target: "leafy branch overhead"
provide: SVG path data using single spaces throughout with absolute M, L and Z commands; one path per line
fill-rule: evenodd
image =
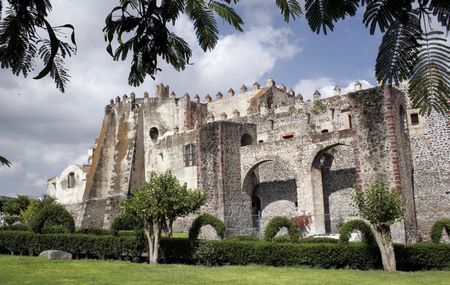
M 52 8 L 50 0 L 34 0 L 28 1 L 8 0 L 9 6 L 6 7 L 5 13 L 6 17 L 0 20 L 0 62 L 1 68 L 6 68 L 11 69 L 12 73 L 18 76 L 21 75 L 27 77 L 29 73 L 35 69 L 37 57 L 41 59 L 44 67 L 33 79 L 40 79 L 48 75 L 53 78 L 58 89 L 63 93 L 69 80 L 69 76 L 64 66 L 64 57 L 70 56 L 76 52 L 76 45 L 73 25 L 68 24 L 61 26 L 52 26 L 46 19 Z M 61 39 L 67 30 L 71 31 L 70 41 L 65 41 Z M 4 6 L 0 5 L 0 14 L 3 7 Z M 0 4 L 4 1 L 0 0 Z
M 448 33 L 450 29 L 450 4 L 448 0 L 305 0 L 304 3 L 297 0 L 274 0 L 274 4 L 279 8 L 283 19 L 287 22 L 300 16 L 304 11 L 307 22 L 313 32 L 326 34 L 334 29 L 336 23 L 346 18 L 355 16 L 360 8 L 365 8 L 363 15 L 363 24 L 367 27 L 370 34 L 381 32 L 383 36 L 379 49 L 375 67 L 376 79 L 383 84 L 397 84 L 404 80 L 410 80 L 409 93 L 413 106 L 420 109 L 422 114 L 436 110 L 442 113 L 450 110 L 449 47 L 443 32 L 432 30 L 431 23 L 432 18 Z M 169 29 L 170 24 L 174 25 L 183 13 L 193 22 L 199 44 L 204 51 L 212 50 L 216 46 L 219 34 L 217 18 L 224 20 L 238 31 L 242 31 L 244 22 L 232 7 L 242 1 L 235 0 L 119 0 L 119 4 L 107 16 L 104 29 L 107 50 L 114 60 L 126 60 L 129 54 L 132 59 L 128 81 L 130 85 L 137 86 L 144 82 L 146 75 L 153 77 L 161 70 L 161 60 L 171 65 L 178 71 L 184 70 L 189 63 L 193 53 L 187 42 Z M 0 0 L 0 14 L 3 1 L 10 4 L 6 9 L 6 17 L 0 20 L 0 62 L 2 68 L 10 68 L 14 74 L 26 76 L 34 69 L 35 58 L 40 57 L 45 66 L 35 79 L 50 75 L 55 81 L 58 87 L 62 92 L 70 77 L 64 67 L 64 58 L 73 54 L 77 50 L 72 25 L 52 27 L 45 18 L 52 7 L 49 0 Z M 72 31 L 70 42 L 65 42 L 58 37 L 64 29 Z M 47 35 L 46 39 L 40 38 L 39 29 L 44 30 Z

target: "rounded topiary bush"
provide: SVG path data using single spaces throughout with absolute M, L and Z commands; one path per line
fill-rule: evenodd
M 118 235 L 119 231 L 124 230 L 135 230 L 135 231 L 141 228 L 142 228 L 142 223 L 137 219 L 135 215 L 134 215 L 130 213 L 126 212 L 118 215 L 113 221 L 111 227 L 111 233 L 114 235 Z
M 43 229 L 47 227 L 56 226 L 60 226 L 66 228 L 68 233 L 73 233 L 75 230 L 75 225 L 73 217 L 71 215 L 63 206 L 55 204 L 51 204 L 44 207 L 33 217 L 30 223 L 30 226 L 33 232 L 38 233 L 42 233 Z
M 348 221 L 341 226 L 340 231 L 340 235 L 339 240 L 344 243 L 348 243 L 351 236 L 351 233 L 355 231 L 356 230 L 360 231 L 362 235 L 362 241 L 369 245 L 375 245 L 376 243 L 375 238 L 371 229 L 369 225 L 365 222 L 361 220 L 350 220 L 352 221 Z
M 432 242 L 436 243 L 440 243 L 440 242 L 442 238 L 442 233 L 444 229 L 449 236 L 450 238 L 450 219 L 448 219 L 444 218 L 435 222 L 431 230 L 431 234 L 430 232 Z
M 225 226 L 223 222 L 219 219 L 212 215 L 207 213 L 202 213 L 204 214 L 199 215 L 193 222 L 189 230 L 189 238 L 190 240 L 194 240 L 198 239 L 199 234 L 202 227 L 206 225 L 210 225 L 214 228 L 216 232 L 218 237 L 223 240 L 225 233 Z
M 289 219 L 285 217 L 275 217 L 271 219 L 266 227 L 264 234 L 264 239 L 268 241 L 273 241 L 274 238 L 279 231 L 283 228 L 287 228 L 291 241 L 296 241 L 299 239 L 299 235 L 295 226 L 293 222 Z

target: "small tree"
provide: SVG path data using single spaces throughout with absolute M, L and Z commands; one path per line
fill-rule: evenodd
M 123 203 L 123 210 L 134 214 L 137 218 L 143 222 L 144 231 L 148 241 L 149 253 L 149 262 L 152 264 L 157 264 L 159 247 L 159 243 L 161 238 L 161 231 L 166 227 L 171 229 L 174 220 L 178 217 L 183 216 L 196 211 L 206 202 L 206 196 L 198 190 L 191 190 L 187 188 L 186 184 L 182 185 L 170 171 L 165 172 L 167 173 L 161 174 L 151 173 L 151 177 L 149 182 L 145 182 L 142 186 L 136 189 L 132 197 Z
M 381 254 L 383 266 L 386 271 L 396 271 L 396 262 L 394 248 L 391 233 L 390 226 L 403 218 L 404 212 L 400 198 L 395 192 L 390 190 L 381 180 L 377 180 L 374 184 L 369 187 L 366 191 L 356 188 L 355 202 L 360 211 L 362 217 L 370 222 L 372 228 Z

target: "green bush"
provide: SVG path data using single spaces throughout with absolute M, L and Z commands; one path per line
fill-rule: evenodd
M 53 226 L 44 227 L 41 231 L 40 233 L 45 234 L 60 234 L 69 233 L 67 228 L 59 225 L 51 225 Z
M 119 214 L 113 221 L 111 227 L 111 233 L 114 235 L 118 235 L 119 231 L 126 230 L 128 231 L 141 229 L 143 227 L 142 222 L 138 220 L 135 216 L 130 213 L 126 212 Z
M 29 229 L 26 225 L 22 224 L 15 224 L 13 225 L 7 225 L 0 227 L 0 230 L 11 231 L 28 231 Z
M 19 221 L 19 218 L 16 216 L 11 216 L 9 215 L 4 217 L 4 222 L 8 225 L 12 225 L 17 221 Z
M 204 214 L 199 215 L 193 222 L 189 230 L 189 239 L 192 241 L 198 239 L 198 236 L 202 227 L 206 225 L 210 225 L 216 230 L 217 236 L 221 239 L 223 239 L 225 234 L 225 226 L 223 222 L 219 219 L 212 215 L 207 213 L 202 213 Z
M 98 228 L 80 228 L 76 230 L 75 233 L 80 234 L 85 234 L 102 235 L 110 235 L 111 233 L 111 231 L 106 229 Z
M 229 236 L 226 238 L 227 240 L 244 241 L 256 241 L 260 240 L 260 239 L 256 233 L 252 233 L 254 234 L 240 235 L 235 235 Z
M 442 238 L 442 233 L 444 229 L 449 236 L 450 238 L 450 219 L 443 219 L 436 221 L 431 230 L 430 236 L 431 234 L 431 240 L 435 243 L 440 243 Z
M 63 206 L 55 204 L 51 204 L 44 207 L 33 217 L 30 223 L 31 228 L 33 232 L 37 233 L 41 233 L 44 227 L 57 226 L 61 226 L 66 228 L 68 232 L 73 233 L 75 230 L 75 226 L 73 218 L 67 210 Z
M 341 226 L 340 231 L 340 235 L 339 240 L 344 243 L 348 243 L 351 236 L 352 235 L 350 234 L 356 230 L 360 231 L 362 236 L 362 241 L 369 245 L 370 246 L 375 246 L 376 244 L 375 238 L 371 229 L 369 225 L 365 222 L 361 220 L 350 220 L 352 221 L 348 221 Z
M 263 241 L 232 241 L 228 240 L 220 241 L 203 241 L 198 242 L 193 255 L 193 259 L 195 263 L 210 265 L 238 265 L 257 264 L 277 266 L 287 266 L 300 265 L 324 268 L 353 268 L 358 269 L 379 268 L 380 264 L 380 259 L 376 252 L 362 243 L 343 244 L 339 243 L 306 243 L 302 244 L 294 243 L 278 243 Z
M 432 269 L 450 269 L 450 245 L 446 244 L 439 244 L 428 242 L 420 243 L 408 245 L 395 245 L 395 253 L 397 264 L 397 269 L 404 271 L 429 270 Z
M 275 217 L 271 219 L 266 227 L 264 234 L 264 239 L 267 241 L 273 241 L 274 238 L 279 231 L 283 228 L 287 228 L 290 239 L 294 242 L 298 240 L 299 239 L 299 235 L 293 222 L 289 219 L 285 217 Z M 283 238 L 278 238 L 280 239 L 276 239 L 279 241 L 283 240 Z
M 305 237 L 307 238 L 302 238 L 296 241 L 299 243 L 337 243 L 340 241 L 338 240 L 333 238 L 321 237 Z

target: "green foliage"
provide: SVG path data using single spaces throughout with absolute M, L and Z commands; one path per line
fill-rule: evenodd
M 12 224 L 8 225 L 5 225 L 1 227 L 0 226 L 0 230 L 5 231 L 28 231 L 29 229 L 26 225 L 22 224 Z
M 424 270 L 449 269 L 450 267 L 450 245 L 446 244 L 424 243 L 416 243 L 418 244 L 404 245 L 395 245 L 395 252 L 398 269 L 406 271 Z
M 110 235 L 111 233 L 111 231 L 106 229 L 98 228 L 91 228 L 87 227 L 89 228 L 80 228 L 76 229 L 75 233 L 78 234 L 84 234 L 101 235 Z
M 294 242 L 299 239 L 299 235 L 293 222 L 289 219 L 285 217 L 275 217 L 271 219 L 266 227 L 264 234 L 264 239 L 267 241 L 272 241 L 278 232 L 283 228 L 287 228 L 290 239 Z
M 38 233 L 42 233 L 44 228 L 52 226 L 58 226 L 65 227 L 69 233 L 73 233 L 75 230 L 75 224 L 72 216 L 63 206 L 54 204 L 49 204 L 51 205 L 47 205 L 40 210 L 37 215 L 33 217 L 30 223 L 31 228 L 33 232 Z
M 348 221 L 341 226 L 339 240 L 344 243 L 348 243 L 351 236 L 351 233 L 357 230 L 361 232 L 362 237 L 362 241 L 366 243 L 367 245 L 372 246 L 376 245 L 376 243 L 375 238 L 371 229 L 369 225 L 365 222 L 361 220 L 350 220 L 352 221 Z
M 142 229 L 143 227 L 143 223 L 136 218 L 136 216 L 131 213 L 125 211 L 121 213 L 113 220 L 111 227 L 111 233 L 114 235 L 118 235 L 119 231 L 124 230 L 135 230 Z
M 11 216 L 9 215 L 4 217 L 4 222 L 8 225 L 13 225 L 15 222 L 19 220 L 20 219 L 16 216 Z
M 402 219 L 404 215 L 404 210 L 399 195 L 396 194 L 394 190 L 391 191 L 381 180 L 377 180 L 374 184 L 370 186 L 367 190 L 363 191 L 357 188 L 354 200 L 363 218 L 378 226 L 389 226 Z
M 73 25 L 67 24 L 62 26 L 54 27 L 47 21 L 47 17 L 52 8 L 50 0 L 40 0 L 20 1 L 15 0 L 9 1 L 5 11 L 6 17 L 0 20 L 0 62 L 1 68 L 9 68 L 16 76 L 21 74 L 26 78 L 30 72 L 34 70 L 36 58 L 40 57 L 44 64 L 44 67 L 34 79 L 40 79 L 50 74 L 60 91 L 63 92 L 68 81 L 68 74 L 64 67 L 64 58 L 73 54 L 76 50 L 76 46 Z M 64 30 L 72 30 L 70 42 L 60 39 L 66 37 Z
M 21 212 L 27 208 L 31 201 L 29 197 L 21 195 L 20 194 L 17 198 L 9 199 L 5 201 L 5 203 L 3 207 L 4 212 L 10 215 L 14 215 L 19 216 Z
M 189 239 L 192 241 L 197 240 L 199 234 L 202 227 L 206 225 L 210 225 L 216 230 L 217 236 L 221 239 L 223 239 L 225 234 L 225 226 L 223 222 L 219 219 L 212 215 L 207 213 L 202 213 L 204 214 L 199 215 L 193 222 L 189 230 Z
M 32 219 L 39 211 L 40 209 L 39 204 L 36 200 L 32 200 L 26 209 L 21 211 L 20 213 L 21 221 L 24 225 L 29 226 Z
M 193 255 L 194 262 L 202 264 L 217 265 L 240 265 L 257 264 L 277 266 L 290 266 L 299 265 L 326 268 L 355 268 L 362 269 L 375 268 L 379 266 L 379 258 L 377 254 L 373 249 L 368 247 L 361 243 L 343 244 L 333 243 L 276 243 L 264 241 L 235 241 L 225 240 L 223 241 L 199 241 L 196 249 Z
M 327 105 L 322 101 L 324 100 L 315 100 L 313 103 L 313 105 L 310 110 L 312 114 L 318 115 L 324 113 L 327 109 Z
M 62 234 L 69 233 L 68 229 L 65 227 L 58 225 L 50 225 L 52 226 L 48 226 L 42 229 L 41 234 Z
M 445 219 L 445 218 L 435 222 L 432 228 L 430 233 L 431 239 L 434 243 L 440 243 L 442 238 L 442 233 L 444 229 L 449 237 L 450 237 L 450 219 Z

